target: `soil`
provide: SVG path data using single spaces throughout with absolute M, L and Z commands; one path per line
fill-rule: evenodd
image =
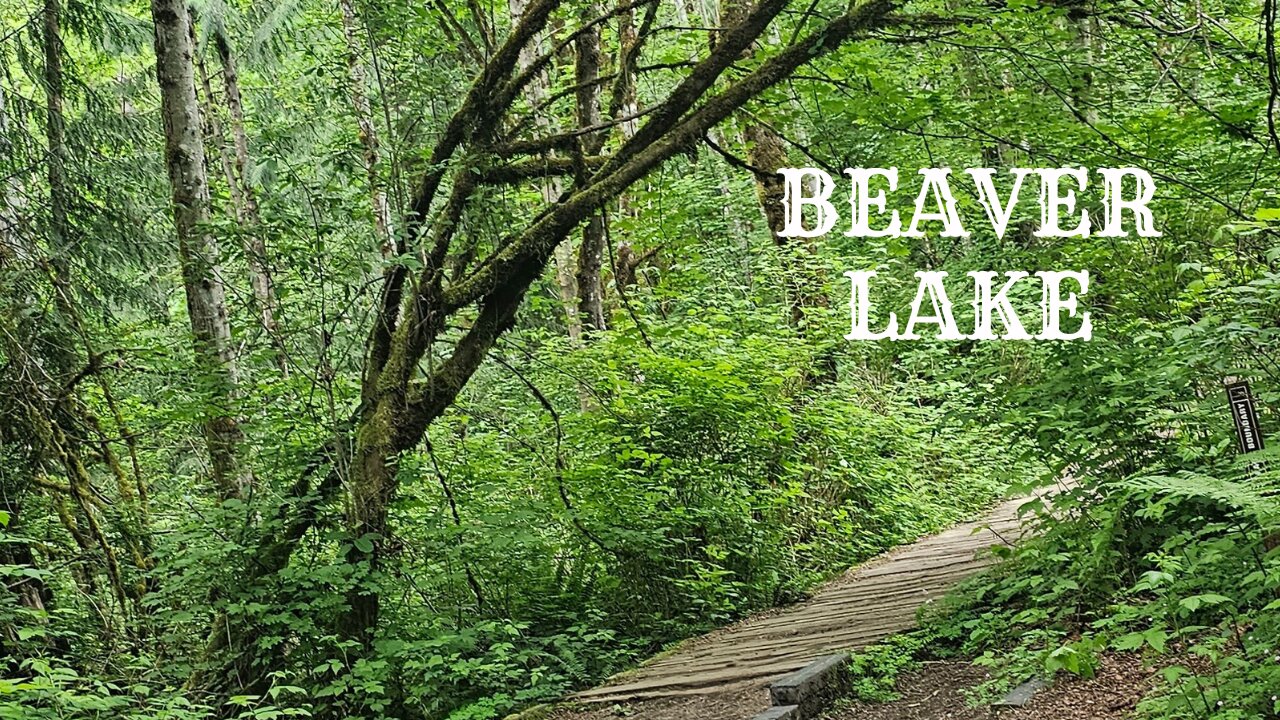
M 967 707 L 964 692 L 988 679 L 987 671 L 966 662 L 928 662 L 921 669 L 900 676 L 897 689 L 901 696 L 899 700 L 885 704 L 840 703 L 824 716 L 824 720 L 975 720 L 991 716 L 986 708 L 975 709 Z
M 1131 717 L 1137 702 L 1153 687 L 1158 668 L 1146 667 L 1139 656 L 1131 654 L 1110 654 L 1102 657 L 1097 673 L 1089 679 L 1061 675 L 1053 686 L 1035 694 L 1026 707 L 995 710 L 989 707 L 969 708 L 965 700 L 965 691 L 985 681 L 988 676 L 984 670 L 962 662 L 945 662 L 931 663 L 899 679 L 898 690 L 903 696 L 898 701 L 882 704 L 849 703 L 829 711 L 824 720 L 1121 720 Z
M 962 661 L 927 662 L 918 670 L 903 675 L 898 682 L 899 700 L 879 705 L 845 701 L 826 713 L 821 720 L 1127 720 L 1141 698 L 1153 687 L 1159 668 L 1145 666 L 1139 655 L 1115 653 L 1102 656 L 1096 676 L 1086 679 L 1062 674 L 1051 687 L 1037 692 L 1025 707 L 996 710 L 986 706 L 971 708 L 966 704 L 966 692 L 990 678 L 985 670 Z M 561 705 L 537 714 L 536 720 L 617 720 L 621 718 L 659 718 L 663 720 L 747 720 L 769 706 L 767 684 L 753 683 L 716 693 L 611 704 Z

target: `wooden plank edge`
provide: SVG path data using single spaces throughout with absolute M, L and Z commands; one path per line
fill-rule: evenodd
M 789 717 L 793 720 L 808 720 L 817 716 L 835 699 L 849 691 L 849 667 L 850 657 L 848 653 L 839 653 L 821 657 L 802 668 L 773 682 L 769 685 L 771 701 L 775 707 L 796 707 Z

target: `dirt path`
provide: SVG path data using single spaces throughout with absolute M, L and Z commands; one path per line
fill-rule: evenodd
M 1158 668 L 1145 665 L 1138 654 L 1111 653 L 1103 655 L 1095 676 L 1087 679 L 1069 676 L 1061 677 L 1048 689 L 1036 693 L 1025 707 L 1002 709 L 994 713 L 990 707 L 969 708 L 964 693 L 989 678 L 985 671 L 966 662 L 945 661 L 928 663 L 918 670 L 902 676 L 897 685 L 901 698 L 894 702 L 870 705 L 859 703 L 843 704 L 830 710 L 822 720 L 1011 720 L 1123 720 L 1131 716 L 1139 701 L 1156 684 Z
M 985 550 L 996 544 L 1016 541 L 1020 531 L 1015 511 L 1024 498 L 1001 504 L 978 521 L 964 524 L 886 553 L 831 582 L 808 601 L 777 611 L 767 612 L 690 641 L 605 685 L 572 696 L 579 706 L 559 709 L 552 716 L 564 720 L 590 720 L 618 715 L 613 705 L 628 704 L 628 709 L 652 720 L 743 720 L 768 706 L 767 685 L 771 680 L 803 666 L 818 656 L 863 646 L 913 626 L 917 609 L 942 595 L 949 587 L 994 561 Z

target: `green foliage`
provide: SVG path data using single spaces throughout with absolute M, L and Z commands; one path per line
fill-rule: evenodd
M 1007 679 L 1063 671 L 1090 677 L 1102 651 L 1141 652 L 1161 667 L 1164 688 L 1141 703 L 1144 716 L 1164 718 L 1264 717 L 1275 712 L 1273 696 L 1278 671 L 1275 652 L 1280 636 L 1275 613 L 1280 585 L 1280 552 L 1267 549 L 1279 528 L 1274 499 L 1267 500 L 1280 475 L 1270 468 L 1277 453 L 1269 451 L 1217 468 L 1212 476 L 1204 471 L 1174 475 L 1139 474 L 1099 485 L 1080 506 L 1069 504 L 1042 518 L 1043 535 L 1018 549 L 998 573 L 971 583 L 953 607 L 933 620 L 957 648 L 1001 669 Z
M 362 692 L 393 699 L 416 698 L 427 716 L 490 717 L 598 680 L 668 643 L 772 604 L 799 599 L 810 586 L 854 562 L 970 515 L 994 498 L 1009 477 L 984 437 L 947 423 L 939 409 L 910 407 L 892 390 L 844 383 L 797 392 L 808 359 L 803 344 L 761 336 L 743 344 L 719 325 L 686 321 L 648 326 L 656 351 L 637 346 L 637 338 L 622 333 L 560 360 L 540 361 L 525 379 L 563 408 L 578 401 L 575 378 L 590 372 L 586 409 L 554 416 L 522 399 L 531 391 L 519 377 L 495 378 L 472 391 L 501 414 L 483 413 L 470 397 L 431 431 L 431 452 L 402 465 L 412 489 L 399 503 L 404 518 L 394 532 L 413 551 L 393 572 L 413 574 L 418 591 L 483 617 L 509 613 L 460 631 L 442 614 L 425 626 L 428 608 L 399 608 L 372 665 L 341 670 L 323 694 L 347 699 Z M 416 553 L 435 560 L 424 575 Z M 457 520 L 448 509 L 451 495 L 460 512 Z
M 793 165 L 878 166 L 918 167 L 1144 166 L 1157 178 L 1159 238 L 1037 239 L 1034 203 L 1016 207 L 1005 237 L 977 225 L 969 238 L 828 238 L 780 247 L 762 219 L 753 173 L 697 143 L 618 197 L 603 198 L 606 331 L 570 339 L 560 277 L 549 268 L 457 399 L 398 460 L 398 484 L 385 533 L 351 529 L 351 426 L 359 422 L 369 333 L 385 266 L 423 270 L 420 255 L 380 256 L 370 183 L 387 192 L 396 226 L 448 118 L 513 20 L 505 4 L 354 2 L 356 46 L 381 159 L 370 173 L 347 70 L 351 55 L 337 2 L 197 2 L 197 54 L 211 75 L 212 97 L 201 88 L 212 196 L 209 231 L 217 237 L 239 379 L 234 395 L 212 399 L 193 358 L 173 233 L 145 6 L 108 0 L 62 1 L 66 147 L 52 149 L 43 1 L 0 6 L 0 543 L 0 719 L 308 718 L 491 719 L 598 681 L 681 639 L 763 608 L 794 601 L 845 567 L 978 512 L 1011 483 L 1016 491 L 1067 468 L 1082 484 L 1039 514 L 1042 533 L 917 634 L 856 656 L 859 695 L 887 699 L 893 677 L 927 654 L 964 653 L 1003 670 L 1001 682 L 1033 674 L 1092 673 L 1102 652 L 1140 652 L 1162 665 L 1166 686 L 1142 706 L 1151 718 L 1274 717 L 1277 676 L 1277 473 L 1273 453 L 1236 461 L 1220 384 L 1227 375 L 1251 379 L 1270 438 L 1280 393 L 1280 218 L 1261 2 L 1209 0 L 1191 20 L 1179 3 L 904 3 L 927 20 L 878 30 L 779 84 L 708 136 L 729 158 L 750 157 L 749 130 L 769 126 L 784 136 Z M 847 343 L 846 269 L 878 269 L 884 295 L 873 314 L 909 304 L 916 270 L 1030 269 L 1089 268 L 1093 343 Z M 681 82 L 711 35 L 675 27 L 720 25 L 686 4 L 661 3 L 628 16 L 632 31 L 647 27 L 635 97 L 642 125 L 655 97 Z M 484 187 L 456 222 L 460 246 L 447 271 L 466 270 L 465 256 L 508 246 L 511 230 L 539 215 L 545 188 L 537 180 Z M 223 502 L 214 490 L 199 422 L 213 410 L 238 417 L 255 493 Z M 261 216 L 248 226 L 237 204 L 231 119 L 211 38 L 225 31 L 240 65 L 248 156 L 244 172 Z M 562 133 L 577 127 L 572 42 L 546 66 L 548 101 L 524 122 Z M 266 333 L 249 280 L 250 239 L 264 239 L 283 340 Z M 788 39 L 849 4 L 827 1 L 781 13 L 769 38 Z M 355 597 L 373 590 L 382 601 L 380 622 L 365 645 L 342 622 Z M 606 74 L 615 73 L 626 32 L 619 12 L 600 24 Z M 552 16 L 556 42 L 592 4 L 570 1 Z M 54 209 L 50 157 L 65 160 L 66 206 Z M 476 317 L 462 314 L 443 333 L 450 342 L 472 328 Z M 745 56 L 718 81 L 730 82 L 764 59 Z M 424 355 L 422 374 L 452 359 L 438 347 Z M 187 684 L 203 669 L 218 676 L 207 692 Z M 1096 215 L 1102 200 L 1091 186 L 1079 200 Z M 960 195 L 964 216 L 982 217 L 976 198 Z M 816 300 L 794 318 L 798 288 Z M 643 259 L 624 283 L 626 252 Z M 577 160 L 561 150 L 521 158 Z M 912 198 L 897 192 L 889 203 L 908 212 Z M 222 692 L 233 677 L 253 691 Z
M 866 702 L 890 702 L 900 698 L 895 686 L 901 674 L 919 668 L 921 656 L 925 654 L 934 640 L 927 633 L 915 632 L 892 636 L 885 641 L 862 649 L 852 653 L 849 668 L 851 679 L 851 697 Z

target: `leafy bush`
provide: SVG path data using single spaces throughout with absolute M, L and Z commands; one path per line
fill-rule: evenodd
M 1156 474 L 1141 473 L 1078 490 L 1042 519 L 1043 534 L 1014 551 L 998 572 L 970 583 L 953 605 L 933 619 L 935 633 L 950 640 L 954 647 L 1004 671 L 1004 681 L 1064 671 L 1090 677 L 1100 652 L 1142 652 L 1161 665 L 1165 686 L 1140 705 L 1145 718 L 1215 718 L 1271 717 L 1278 710 L 1274 696 L 1280 684 L 1280 622 L 1280 552 L 1274 543 L 1280 528 L 1280 509 L 1275 498 L 1280 472 L 1271 468 L 1278 453 L 1274 450 L 1245 457 L 1214 470 Z

